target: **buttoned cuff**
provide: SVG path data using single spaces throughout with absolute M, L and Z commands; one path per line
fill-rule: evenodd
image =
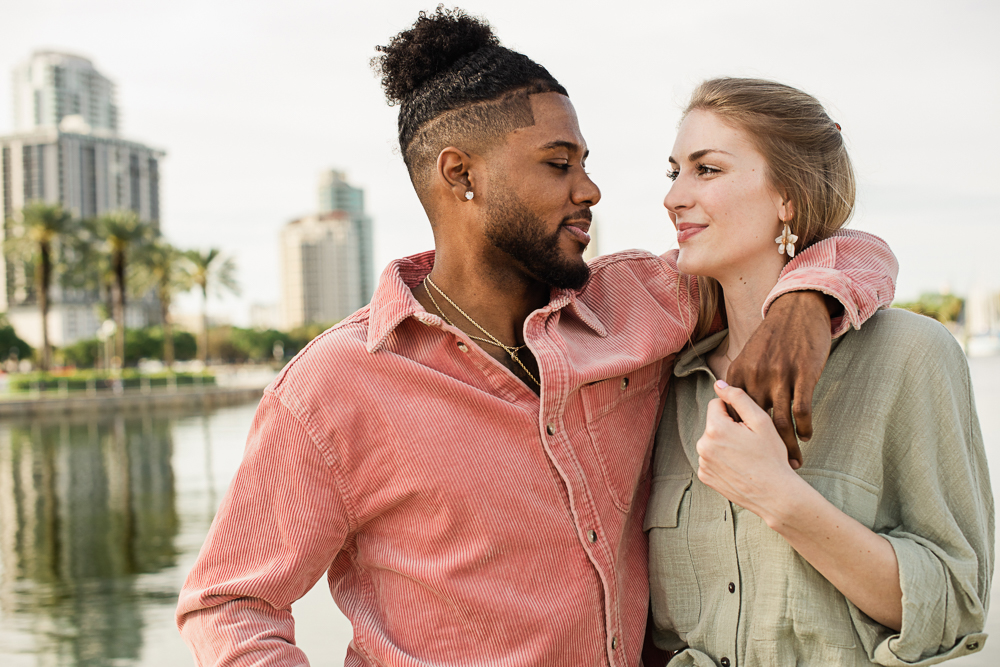
M 842 271 L 826 268 L 810 267 L 791 272 L 782 277 L 768 295 L 762 307 L 762 316 L 766 317 L 767 311 L 776 299 L 785 294 L 798 291 L 814 291 L 822 293 L 835 299 L 843 306 L 843 314 L 831 319 L 831 333 L 834 338 L 841 336 L 853 325 L 855 329 L 860 329 L 863 320 L 860 315 L 858 305 L 852 299 L 851 281 Z
M 988 635 L 982 632 L 967 634 L 949 650 L 926 658 L 911 662 L 900 659 L 894 649 L 893 643 L 900 641 L 900 635 L 892 635 L 876 647 L 874 660 L 877 664 L 889 667 L 904 666 L 919 666 L 932 665 L 980 651 L 983 647 Z
M 977 652 L 984 646 L 987 634 L 980 631 L 955 636 L 963 629 L 982 628 L 985 620 L 982 607 L 978 605 L 978 612 L 963 605 L 948 604 L 948 599 L 961 594 L 952 590 L 951 577 L 944 563 L 922 546 L 907 537 L 881 534 L 892 545 L 897 558 L 902 594 L 902 628 L 900 632 L 887 636 L 876 646 L 872 657 L 877 664 L 887 666 L 917 666 L 932 665 L 954 658 Z

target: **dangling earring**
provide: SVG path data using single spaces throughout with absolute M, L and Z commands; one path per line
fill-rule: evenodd
M 778 250 L 779 254 L 787 254 L 789 258 L 794 257 L 795 251 L 794 243 L 798 241 L 798 235 L 792 234 L 788 224 L 784 224 L 782 235 L 776 238 L 775 242 L 779 245 Z
M 465 193 L 465 196 L 466 200 L 472 200 L 474 196 L 474 192 L 470 190 Z

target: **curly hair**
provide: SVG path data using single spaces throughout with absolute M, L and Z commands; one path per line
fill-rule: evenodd
M 381 55 L 372 58 L 371 65 L 382 77 L 381 81 L 390 106 L 399 106 L 398 136 L 403 158 L 415 186 L 420 190 L 441 150 L 448 145 L 461 144 L 474 151 L 487 148 L 515 129 L 534 124 L 528 95 L 552 91 L 568 96 L 565 89 L 542 67 L 524 55 L 501 46 L 488 22 L 468 15 L 459 8 L 448 10 L 439 5 L 433 15 L 421 11 L 413 26 L 392 38 L 388 45 L 375 47 Z

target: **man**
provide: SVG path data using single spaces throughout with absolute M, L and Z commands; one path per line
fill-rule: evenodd
M 697 314 L 693 282 L 679 278 L 672 260 L 637 251 L 602 257 L 588 267 L 581 258 L 599 190 L 583 169 L 588 151 L 566 91 L 540 65 L 499 45 L 487 24 L 440 8 L 394 38 L 378 62 L 390 101 L 400 104 L 400 145 L 413 182 L 434 231 L 435 251 L 393 262 L 384 273 L 371 304 L 312 342 L 265 391 L 249 437 L 245 458 L 181 596 L 177 621 L 200 664 L 306 664 L 294 641 L 290 607 L 326 570 L 334 597 L 355 628 L 345 665 L 636 665 L 642 644 L 648 601 L 646 540 L 642 530 L 651 444 L 673 355 L 687 343 Z M 796 391 L 801 429 L 808 430 L 808 396 L 828 352 L 813 343 L 831 327 L 823 298 L 802 291 L 779 298 L 760 331 L 755 350 L 784 347 L 790 366 L 807 365 L 800 378 L 743 365 L 755 397 L 785 415 Z M 894 259 L 877 239 L 843 236 L 800 253 L 775 292 L 819 288 L 841 299 L 847 321 L 858 323 L 891 297 Z

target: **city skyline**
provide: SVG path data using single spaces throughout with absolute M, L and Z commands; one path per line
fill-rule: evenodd
M 16 66 L 12 73 L 14 133 L 0 136 L 0 205 L 5 223 L 0 229 L 0 241 L 16 230 L 23 207 L 35 201 L 60 205 L 75 218 L 90 219 L 118 210 L 129 210 L 158 231 L 160 218 L 159 161 L 165 153 L 119 135 L 114 83 L 94 67 L 91 61 L 78 55 L 40 49 Z M 37 284 L 24 262 L 5 252 L 0 253 L 0 309 L 26 342 L 37 348 L 43 344 L 43 320 L 38 308 Z M 94 335 L 101 323 L 96 307 L 101 301 L 99 290 L 65 287 L 57 274 L 47 296 L 51 299 L 47 330 L 52 344 L 60 347 Z M 132 326 L 144 326 L 156 318 L 156 306 L 147 299 L 131 299 L 125 310 L 125 320 Z
M 604 253 L 636 246 L 660 252 L 676 245 L 661 201 L 668 186 L 664 173 L 680 110 L 691 89 L 704 77 L 725 74 L 774 78 L 818 95 L 844 129 L 860 179 L 859 207 L 852 226 L 886 237 L 902 263 L 897 295 L 902 301 L 947 285 L 960 294 L 978 286 L 997 290 L 1000 280 L 989 250 L 1000 243 L 1000 166 L 990 157 L 1000 151 L 1000 132 L 993 124 L 1000 102 L 1000 49 L 990 35 L 1000 10 L 987 2 L 880 4 L 852 2 L 829 5 L 767 1 L 750 6 L 728 0 L 698 7 L 676 2 L 640 3 L 616 13 L 597 3 L 456 2 L 491 21 L 503 42 L 543 63 L 569 90 L 592 152 L 589 166 L 605 197 L 594 210 Z M 388 1 L 354 8 L 304 1 L 287 8 L 250 2 L 236 14 L 220 3 L 174 3 L 169 7 L 135 7 L 117 2 L 15 4 L 5 1 L 11 36 L 0 48 L 0 69 L 8 70 L 34 50 L 53 48 L 87 56 L 118 85 L 123 133 L 153 139 L 170 152 L 162 167 L 164 234 L 176 244 L 218 245 L 238 258 L 245 297 L 211 306 L 238 323 L 246 320 L 250 303 L 279 301 L 279 269 L 273 248 L 283 223 L 312 211 L 315 173 L 340 166 L 367 192 L 369 214 L 375 219 L 374 274 L 393 258 L 432 247 L 429 226 L 411 188 L 395 142 L 396 110 L 387 106 L 368 64 L 375 47 L 412 22 L 421 4 Z M 10 90 L 0 85 L 0 133 L 9 132 Z M 180 303 L 181 310 L 196 310 L 197 299 L 189 296 Z

